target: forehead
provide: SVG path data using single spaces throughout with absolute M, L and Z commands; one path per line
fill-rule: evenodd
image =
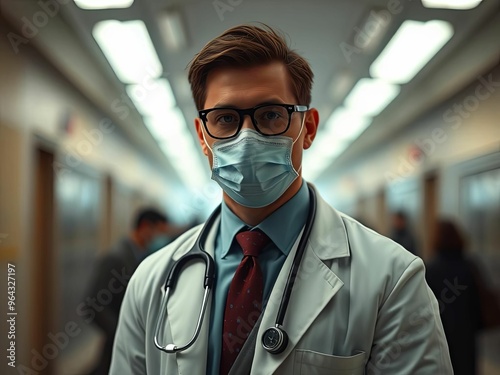
M 292 91 L 290 77 L 286 66 L 280 62 L 273 62 L 271 63 L 248 67 L 223 67 L 212 70 L 208 75 L 206 83 L 206 93 L 205 108 L 209 108 L 224 105 L 231 105 L 245 108 L 254 106 L 270 100 L 285 103 L 295 103 L 295 96 Z

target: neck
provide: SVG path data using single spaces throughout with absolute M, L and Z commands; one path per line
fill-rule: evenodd
M 257 225 L 270 215 L 294 196 L 300 188 L 302 184 L 302 178 L 300 175 L 296 179 L 279 199 L 267 206 L 259 208 L 253 208 L 240 205 L 224 193 L 223 198 L 226 204 L 236 216 L 238 216 L 243 222 L 252 227 Z

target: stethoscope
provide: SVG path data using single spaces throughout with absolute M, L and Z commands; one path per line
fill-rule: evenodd
M 201 330 L 202 323 L 215 276 L 215 264 L 213 258 L 203 249 L 210 230 L 221 211 L 221 206 L 219 205 L 210 216 L 205 224 L 192 249 L 177 261 L 170 264 L 166 271 L 167 276 L 164 287 L 164 292 L 160 308 L 160 315 L 157 322 L 155 331 L 154 340 L 155 345 L 158 349 L 167 353 L 174 353 L 183 351 L 192 346 L 198 337 Z M 202 304 L 200 312 L 193 337 L 186 345 L 180 346 L 173 344 L 167 344 L 163 346 L 159 343 L 158 335 L 163 326 L 169 294 L 174 289 L 179 273 L 186 263 L 194 260 L 202 260 L 205 264 L 204 293 Z M 278 311 L 276 321 L 274 326 L 267 329 L 262 336 L 262 345 L 265 350 L 272 354 L 278 354 L 284 351 L 288 344 L 288 336 L 286 332 L 283 328 L 283 323 L 292 290 L 300 264 L 313 224 L 315 216 L 317 203 L 314 189 L 309 186 L 310 201 L 308 215 L 304 230 L 299 243 L 287 280 Z

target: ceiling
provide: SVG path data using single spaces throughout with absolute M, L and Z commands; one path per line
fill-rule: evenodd
M 142 19 L 145 23 L 164 70 L 163 76 L 169 80 L 178 106 L 182 109 L 189 133 L 195 138 L 193 123 L 196 112 L 188 84 L 186 67 L 194 55 L 212 38 L 234 25 L 251 22 L 262 22 L 283 31 L 289 38 L 291 45 L 309 61 L 315 74 L 311 104 L 319 110 L 321 119 L 326 120 L 342 102 L 358 79 L 369 76 L 369 67 L 405 19 L 424 20 L 441 19 L 450 22 L 454 29 L 454 36 L 414 79 L 401 87 L 401 93 L 373 122 L 371 126 L 341 155 L 326 170 L 326 175 L 333 166 L 348 163 L 370 148 L 379 145 L 391 135 L 409 124 L 438 102 L 444 100 L 471 80 L 484 65 L 491 62 L 491 52 L 457 59 L 459 51 L 466 51 L 467 45 L 478 42 L 473 37 L 486 24 L 499 14 L 499 0 L 486 0 L 475 9 L 461 11 L 424 8 L 419 0 L 285 0 L 136 0 L 129 9 L 83 10 L 67 0 L 56 0 L 68 4 L 60 6 L 62 21 L 58 26 L 73 31 L 84 51 L 74 50 L 73 66 L 59 50 L 56 41 L 48 39 L 40 46 L 50 53 L 57 64 L 65 65 L 64 69 L 101 108 L 110 110 L 97 78 L 89 85 L 89 77 L 102 75 L 115 93 L 123 91 L 123 86 L 114 73 L 91 34 L 93 26 L 99 21 L 109 19 L 125 20 Z M 361 38 L 369 14 L 384 17 L 385 31 L 367 50 L 359 50 L 348 56 L 343 51 L 346 45 L 355 46 L 356 38 Z M 180 15 L 187 40 L 187 45 L 179 49 L 169 48 L 160 21 L 164 12 L 176 12 Z M 144 125 L 138 126 L 139 116 L 133 121 L 117 121 L 125 133 L 142 149 L 154 155 L 156 160 L 163 158 Z M 15 20 L 26 14 L 28 6 L 34 11 L 38 5 L 35 0 L 2 0 L 2 8 Z M 460 76 L 450 77 L 443 83 L 443 71 L 461 72 Z M 53 38 L 61 38 L 64 31 L 51 34 Z M 454 65 L 451 69 L 444 69 L 451 59 Z M 197 150 L 201 163 L 204 156 Z M 422 86 L 428 90 L 422 96 Z M 91 62 L 93 74 L 88 71 Z M 80 63 L 80 72 L 75 68 Z

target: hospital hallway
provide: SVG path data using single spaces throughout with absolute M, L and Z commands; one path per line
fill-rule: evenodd
M 311 106 L 319 110 L 319 127 L 312 146 L 303 152 L 300 174 L 313 185 L 327 203 L 373 230 L 396 241 L 424 261 L 428 286 L 436 297 L 443 322 L 467 321 L 457 329 L 444 328 L 455 359 L 476 360 L 477 375 L 500 375 L 500 0 L 282 0 L 0 0 L 0 279 L 0 354 L 0 374 L 93 375 L 103 353 L 113 345 L 95 319 L 110 307 L 118 309 L 134 268 L 115 268 L 103 287 L 94 287 L 103 263 L 98 263 L 139 229 L 137 214 L 145 208 L 153 208 L 166 216 L 168 225 L 140 261 L 196 225 L 202 224 L 221 202 L 222 190 L 215 181 L 194 123 L 199 114 L 188 81 L 188 64 L 207 42 L 234 25 L 261 22 L 282 31 L 292 47 L 308 60 L 314 73 Z M 471 285 L 461 283 L 463 266 L 471 277 Z

